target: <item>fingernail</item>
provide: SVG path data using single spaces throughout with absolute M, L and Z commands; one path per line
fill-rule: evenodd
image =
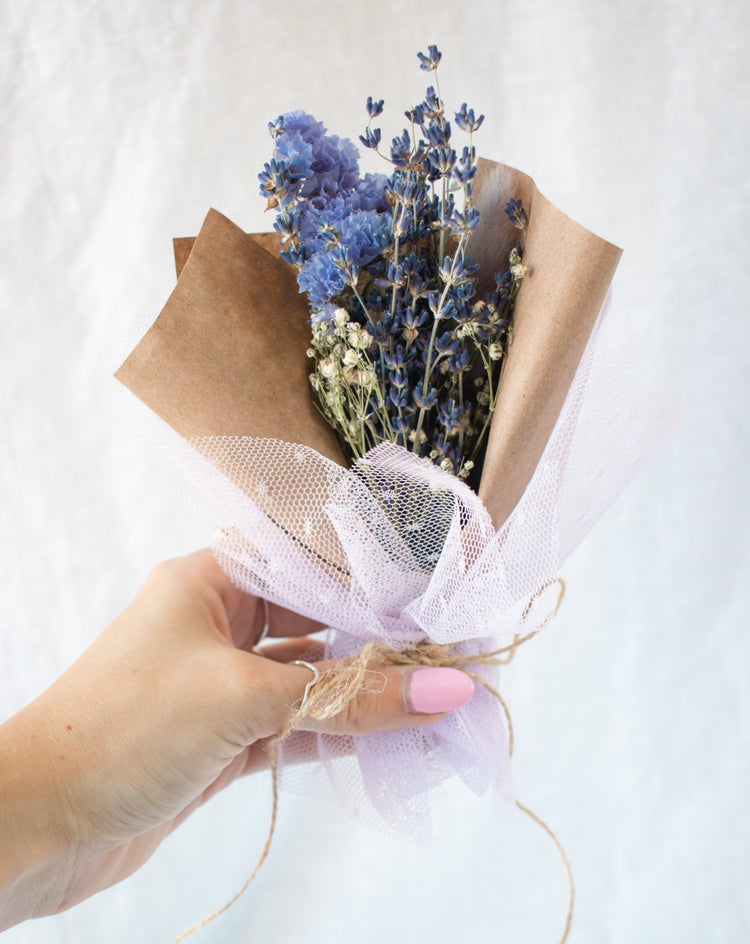
M 467 703 L 474 694 L 474 683 L 466 673 L 458 669 L 446 667 L 429 667 L 414 670 L 406 675 L 405 701 L 408 712 L 421 714 L 433 714 L 453 710 Z

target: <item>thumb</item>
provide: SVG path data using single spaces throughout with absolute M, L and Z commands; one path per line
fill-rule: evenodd
M 431 723 L 467 703 L 474 695 L 474 683 L 468 675 L 459 669 L 446 667 L 374 666 L 369 677 L 377 680 L 377 685 L 369 685 L 357 694 L 334 715 L 321 720 L 305 715 L 296 727 L 300 730 L 340 734 L 359 734 L 402 729 Z M 247 705 L 252 716 L 251 726 L 256 737 L 268 737 L 282 730 L 302 702 L 306 689 L 315 677 L 308 666 L 283 663 L 248 654 L 247 659 L 253 661 L 251 695 Z M 343 664 L 336 661 L 310 663 L 320 672 Z

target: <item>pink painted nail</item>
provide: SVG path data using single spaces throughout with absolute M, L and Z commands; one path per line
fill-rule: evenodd
M 428 667 L 414 670 L 407 675 L 405 691 L 405 700 L 407 709 L 410 713 L 427 714 L 434 714 L 453 710 L 467 703 L 474 694 L 474 684 L 471 678 L 461 670 L 447 667 Z

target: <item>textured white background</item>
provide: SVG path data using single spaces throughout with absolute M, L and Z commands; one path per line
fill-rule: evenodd
M 518 726 L 518 794 L 555 824 L 575 865 L 579 904 L 571 942 L 735 942 L 749 939 L 750 909 L 745 886 L 750 846 L 746 815 L 750 737 L 747 547 L 749 202 L 747 178 L 750 9 L 742 0 L 558 0 L 380 3 L 117 0 L 0 0 L 0 403 L 3 413 L 0 440 L 0 719 L 8 716 L 55 678 L 128 600 L 153 562 L 201 543 L 169 504 L 169 492 L 129 424 L 126 400 L 111 377 L 134 319 L 155 316 L 174 284 L 170 236 L 195 233 L 211 204 L 249 230 L 267 228 L 255 176 L 269 152 L 265 123 L 284 110 L 303 106 L 345 136 L 360 133 L 365 96 L 383 97 L 394 132 L 401 109 L 419 100 L 425 85 L 413 54 L 434 40 L 444 51 L 441 88 L 452 104 L 466 100 L 489 116 L 478 143 L 483 154 L 525 169 L 559 208 L 626 249 L 616 285 L 616 303 L 633 322 L 689 409 L 689 418 L 568 563 L 569 596 L 557 624 L 521 653 L 503 680 Z M 455 791 L 449 797 L 435 846 L 412 848 L 360 829 L 329 806 L 285 794 L 274 851 L 250 894 L 198 939 L 207 942 L 555 942 L 565 906 L 564 880 L 553 849 L 530 823 Z M 269 814 L 270 780 L 263 774 L 235 785 L 180 829 L 137 876 L 62 916 L 9 930 L 7 944 L 164 942 L 224 901 L 246 877 L 262 844 Z

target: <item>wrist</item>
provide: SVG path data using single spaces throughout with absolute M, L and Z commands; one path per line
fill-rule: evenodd
M 68 795 L 70 784 L 65 775 L 71 773 L 60 769 L 65 765 L 65 754 L 49 723 L 35 703 L 0 726 L 0 931 L 29 918 L 55 913 L 65 908 L 65 901 L 78 851 L 77 829 Z

